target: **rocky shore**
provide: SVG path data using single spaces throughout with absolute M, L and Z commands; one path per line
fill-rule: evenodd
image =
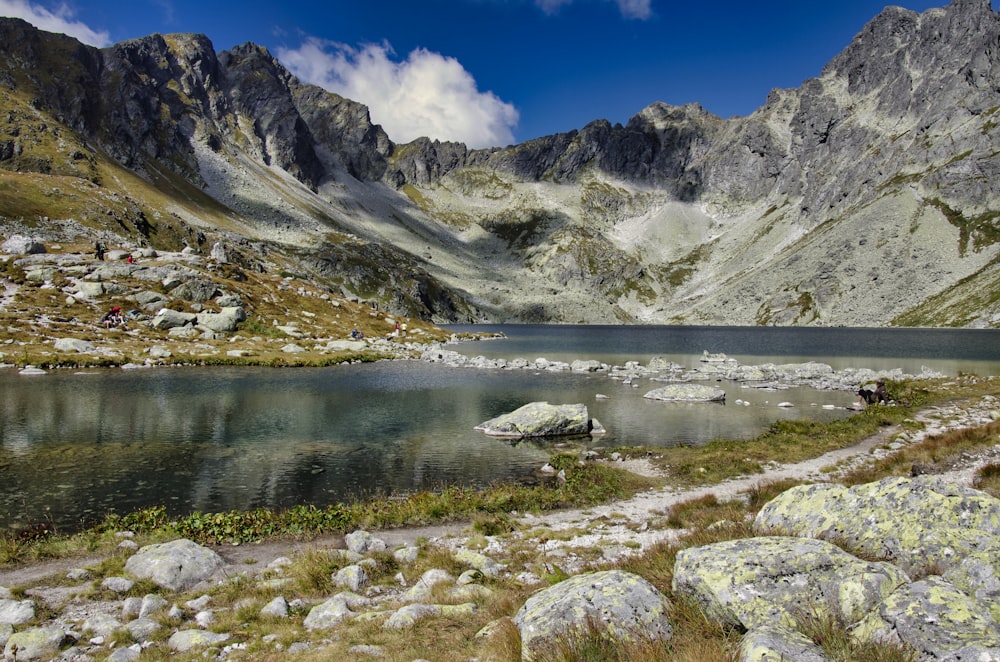
M 883 457 L 939 432 L 985 425 L 1000 418 L 1000 400 L 990 396 L 919 413 L 920 431 L 887 430 L 860 445 L 795 465 L 767 467 L 767 473 L 695 490 L 656 490 L 607 506 L 533 516 L 511 513 L 515 526 L 507 533 L 486 536 L 469 529 L 367 532 L 309 542 L 210 548 L 182 540 L 140 547 L 125 530 L 113 557 L 126 559 L 123 567 L 92 557 L 0 572 L 0 637 L 8 660 L 136 660 L 148 655 L 237 660 L 299 654 L 304 660 L 346 654 L 354 659 L 404 658 L 380 645 L 378 632 L 405 632 L 415 651 L 441 621 L 481 622 L 500 586 L 520 586 L 531 596 L 506 616 L 483 623 L 475 642 L 482 655 L 449 657 L 489 659 L 499 633 L 517 631 L 525 660 L 574 628 L 596 623 L 614 633 L 669 639 L 673 629 L 669 599 L 646 579 L 613 567 L 628 558 L 644 555 L 657 544 L 676 541 L 683 531 L 665 525 L 663 515 L 672 505 L 710 494 L 721 501 L 738 498 L 761 482 L 791 477 L 816 483 L 790 489 L 763 507 L 753 524 L 755 537 L 683 550 L 677 557 L 671 593 L 696 600 L 709 615 L 745 631 L 740 660 L 826 660 L 819 648 L 800 632 L 802 617 L 830 615 L 853 625 L 854 636 L 906 643 L 924 660 L 1000 660 L 1000 616 L 994 594 L 1000 582 L 1000 501 L 969 487 L 973 470 L 1000 457 L 1000 447 L 989 448 L 942 475 L 889 479 L 848 489 L 828 482 L 842 470 Z M 299 594 L 289 568 L 309 555 L 320 555 L 337 569 L 330 578 L 334 590 L 324 598 Z M 372 642 L 344 644 L 341 630 L 364 622 Z M 374 580 L 389 554 L 398 570 L 393 577 Z M 545 579 L 555 565 L 570 578 L 551 586 Z M 865 559 L 843 550 L 845 540 Z

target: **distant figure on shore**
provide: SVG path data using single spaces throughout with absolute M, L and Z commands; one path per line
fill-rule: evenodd
M 125 318 L 122 314 L 120 306 L 115 306 L 110 309 L 103 317 L 101 321 L 104 324 L 105 328 L 111 328 L 115 326 L 125 326 L 126 322 Z
M 96 259 L 103 261 L 104 259 L 105 249 L 103 245 L 100 241 L 96 241 L 94 245 L 95 251 L 95 255 Z

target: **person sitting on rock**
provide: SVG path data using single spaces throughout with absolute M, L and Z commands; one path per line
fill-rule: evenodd
M 105 328 L 110 328 L 114 326 L 125 326 L 125 319 L 121 313 L 121 309 L 118 305 L 110 309 L 104 316 L 101 321 L 105 326 Z
M 874 402 L 884 405 L 888 404 L 890 399 L 888 395 L 884 379 L 879 379 L 876 384 L 876 388 L 873 394 Z

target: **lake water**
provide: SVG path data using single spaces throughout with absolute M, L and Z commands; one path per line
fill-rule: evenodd
M 851 393 L 795 389 L 774 393 L 725 385 L 730 402 L 742 397 L 751 407 L 714 404 L 685 405 L 648 401 L 641 395 L 658 385 L 648 382 L 632 389 L 603 375 L 477 370 L 398 361 L 317 369 L 235 368 L 169 368 L 142 370 L 57 370 L 43 376 L 20 376 L 13 370 L 0 370 L 0 526 L 52 520 L 63 531 L 101 520 L 106 512 L 123 512 L 164 503 L 172 514 L 326 503 L 375 494 L 401 493 L 453 484 L 484 486 L 497 481 L 531 479 L 546 458 L 553 442 L 512 443 L 489 438 L 471 429 L 479 423 L 532 401 L 583 402 L 610 432 L 592 446 L 697 444 L 717 437 L 748 438 L 780 418 L 830 419 L 847 413 L 819 405 L 847 406 L 855 399 Z M 615 365 L 661 355 L 693 368 L 703 351 L 724 352 L 744 363 L 824 361 L 837 367 L 899 368 L 916 374 L 925 365 L 945 373 L 1000 374 L 1000 332 L 957 331 L 753 328 L 500 326 L 509 338 L 453 345 L 464 354 L 561 360 L 592 357 Z M 455 330 L 491 331 L 492 327 L 455 327 Z M 778 400 L 795 403 L 794 409 L 777 408 Z

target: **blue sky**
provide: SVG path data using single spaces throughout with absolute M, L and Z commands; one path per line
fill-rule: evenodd
M 459 140 L 473 147 L 504 145 L 578 128 L 597 118 L 623 123 L 653 101 L 677 104 L 697 102 L 719 116 L 746 115 L 763 104 L 770 89 L 794 87 L 814 76 L 887 4 L 884 0 L 771 0 L 761 3 L 725 0 L 676 2 L 661 0 L 245 0 L 239 3 L 184 0 L 0 0 L 0 16 L 20 16 L 44 29 L 69 34 L 97 47 L 154 33 L 195 32 L 207 34 L 218 52 L 249 41 L 264 45 L 298 77 L 368 105 L 372 116 L 398 144 L 422 135 L 443 140 Z M 898 4 L 916 12 L 948 4 L 948 0 L 899 0 Z

